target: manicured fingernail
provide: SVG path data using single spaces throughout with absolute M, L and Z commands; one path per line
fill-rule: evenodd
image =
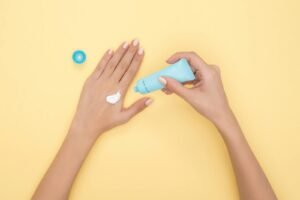
M 134 39 L 133 42 L 133 46 L 137 46 L 139 42 L 139 40 L 138 39 Z
M 123 47 L 125 50 L 127 48 L 129 44 L 127 43 L 129 42 L 124 42 Z
M 108 53 L 110 56 L 113 52 L 113 50 L 112 49 L 108 49 Z
M 146 99 L 145 105 L 148 106 L 153 103 L 153 99 L 148 99 L 147 101 Z
M 140 55 L 142 55 L 144 51 L 144 49 L 143 48 L 139 48 L 138 53 Z
M 167 83 L 166 79 L 162 77 L 159 77 L 159 81 L 164 85 L 168 84 Z

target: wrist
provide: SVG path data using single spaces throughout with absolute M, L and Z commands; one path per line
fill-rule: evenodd
M 88 136 L 83 132 L 80 130 L 74 129 L 76 128 L 71 127 L 65 139 L 67 141 L 72 141 L 72 143 L 75 143 L 79 145 L 84 148 L 88 148 L 92 147 L 95 142 L 97 138 L 92 137 Z
M 73 119 L 69 130 L 69 134 L 77 135 L 78 137 L 82 137 L 82 139 L 97 140 L 97 138 L 105 131 L 100 127 L 94 128 L 96 127 L 92 126 L 91 127 L 91 123 L 87 123 L 87 120 L 80 116 L 82 116 L 83 115 L 78 115 L 76 114 Z
M 89 143 L 94 143 L 97 139 L 100 133 L 99 134 L 95 134 L 97 133 L 90 130 L 85 126 L 84 126 L 80 123 L 73 121 L 69 129 L 68 136 L 68 137 L 75 138 L 79 140 L 85 141 Z
M 211 118 L 211 122 L 218 128 L 221 128 L 227 124 L 228 123 L 234 121 L 235 117 L 230 107 L 228 106 L 223 107 L 225 108 L 217 109 L 219 111 Z
M 222 136 L 224 139 L 226 138 L 230 139 L 232 137 L 237 137 L 237 136 L 242 134 L 239 124 L 234 114 L 230 108 L 229 106 L 228 108 L 224 109 L 218 116 L 212 120 L 212 122 L 219 131 Z

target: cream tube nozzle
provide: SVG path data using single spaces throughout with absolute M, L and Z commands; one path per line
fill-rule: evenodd
M 172 78 L 182 83 L 187 81 L 191 81 L 195 79 L 195 76 L 187 60 L 185 59 L 180 59 L 179 61 L 162 69 L 162 70 L 158 71 L 143 78 L 138 80 L 134 89 L 135 91 L 140 93 L 143 94 L 149 93 L 163 88 L 165 86 L 159 81 L 159 77 L 163 76 Z

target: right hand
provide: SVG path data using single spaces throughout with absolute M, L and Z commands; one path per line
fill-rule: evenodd
M 171 56 L 167 61 L 168 63 L 172 64 L 182 58 L 187 59 L 192 68 L 195 73 L 196 79 L 191 82 L 187 82 L 194 86 L 191 88 L 184 87 L 185 83 L 183 85 L 179 82 L 171 78 L 167 77 L 160 77 L 160 81 L 165 85 L 165 88 L 161 90 L 167 94 L 175 93 L 180 96 L 190 104 L 200 113 L 214 123 L 217 123 L 225 117 L 229 115 L 231 112 L 224 90 L 221 79 L 219 67 L 214 65 L 209 65 L 204 62 L 196 53 L 192 52 L 178 52 Z

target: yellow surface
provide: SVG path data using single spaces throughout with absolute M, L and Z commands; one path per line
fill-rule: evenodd
M 161 0 L 143 1 L 139 0 L 117 1 L 91 0 L 0 0 L 0 177 L 0 199 L 5 200 L 29 199 L 36 186 L 56 153 L 68 129 L 83 82 L 107 48 L 115 47 L 124 40 L 130 40 L 136 37 L 140 39 L 146 52 L 144 63 L 137 77 L 143 76 L 164 66 L 166 58 L 176 51 L 189 50 L 197 51 L 207 62 L 220 65 L 225 86 L 230 102 L 238 117 L 251 145 L 280 199 L 300 200 L 299 186 L 300 182 L 300 93 L 300 67 L 299 54 L 300 50 L 299 1 L 294 0 L 249 0 L 245 1 L 235 0 L 224 1 L 220 0 Z M 160 91 L 150 95 L 155 99 L 154 104 L 128 124 L 107 133 L 97 142 L 80 173 L 72 191 L 71 199 L 141 200 L 224 199 L 232 200 L 237 199 L 237 191 L 232 170 L 226 150 L 221 139 L 212 125 L 176 96 L 165 96 Z M 83 65 L 73 65 L 71 58 L 72 51 L 78 48 L 85 49 L 89 60 Z M 141 96 L 130 90 L 126 100 L 127 105 Z

